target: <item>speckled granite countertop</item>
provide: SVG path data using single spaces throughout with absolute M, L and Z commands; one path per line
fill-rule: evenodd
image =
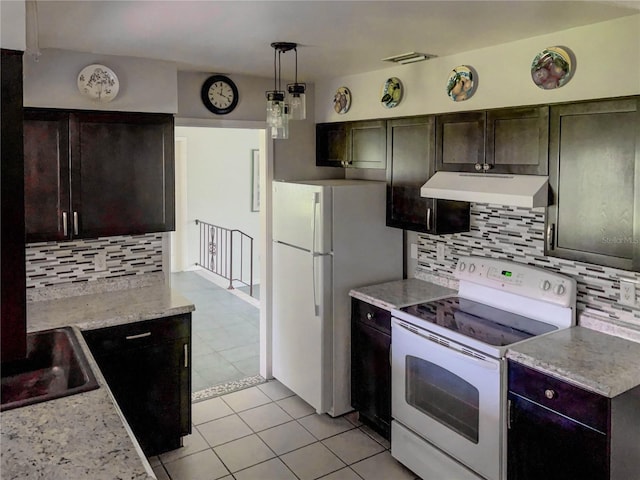
M 612 398 L 640 384 L 640 344 L 626 339 L 592 330 L 588 328 L 577 326 L 527 341 L 508 350 L 507 358 L 562 379 L 586 389 L 607 397 Z
M 74 332 L 85 353 L 100 387 L 95 390 L 2 412 L 0 416 L 0 471 L 2 480 L 46 479 L 51 480 L 76 480 L 151 479 L 155 477 L 138 444 L 135 440 L 104 379 L 77 327 Z
M 68 325 L 74 325 L 83 330 L 93 329 L 174 315 L 194 311 L 194 304 L 164 285 L 153 286 L 86 295 L 82 295 L 60 299 L 47 300 L 27 303 L 27 331 L 48 329 Z
M 349 294 L 353 297 L 384 309 L 391 310 L 407 306 L 450 295 L 456 294 L 456 291 L 436 284 L 413 278 L 352 289 Z
M 163 285 L 145 287 L 27 303 L 27 330 L 34 331 L 72 325 L 100 385 L 99 389 L 0 413 L 0 445 L 1 451 L 0 468 L 2 480 L 25 479 L 70 480 L 154 479 L 154 475 L 83 339 L 80 330 L 93 329 L 190 312 L 194 310 L 193 303 Z

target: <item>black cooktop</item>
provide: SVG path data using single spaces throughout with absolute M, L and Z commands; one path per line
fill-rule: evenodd
M 454 296 L 402 308 L 400 310 L 413 316 L 485 343 L 496 346 L 505 346 L 555 330 L 556 326 L 457 296 Z

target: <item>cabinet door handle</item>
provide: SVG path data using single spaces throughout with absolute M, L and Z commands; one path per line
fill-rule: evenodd
M 74 235 L 78 235 L 78 226 L 79 224 L 78 219 L 78 215 L 77 211 L 74 211 L 73 214 L 73 221 Z
M 507 425 L 508 429 L 511 429 L 512 425 L 512 401 L 509 399 L 507 403 Z
M 487 171 L 491 169 L 493 165 L 485 163 L 482 166 L 482 170 L 485 171 Z
M 143 333 L 134 335 L 126 336 L 125 339 L 128 340 L 133 340 L 147 337 L 151 336 L 151 332 L 147 332 Z
M 555 228 L 555 224 L 549 224 L 547 228 L 547 239 L 546 237 L 547 242 L 547 246 L 549 250 L 553 250 L 554 248 L 554 240 Z
M 64 212 L 62 212 L 63 234 L 65 237 L 68 236 L 68 215 L 66 211 Z
M 432 211 L 431 207 L 427 208 L 427 217 L 426 215 L 427 230 L 432 230 L 431 221 Z
M 368 320 L 372 320 L 374 318 L 374 314 L 370 312 L 369 311 L 366 315 L 366 317 Z
M 184 367 L 187 368 L 188 368 L 189 364 L 189 349 L 188 344 L 184 344 L 183 350 L 184 352 Z
M 480 171 L 484 168 L 483 167 L 480 163 L 476 163 L 474 166 L 474 167 L 476 171 Z

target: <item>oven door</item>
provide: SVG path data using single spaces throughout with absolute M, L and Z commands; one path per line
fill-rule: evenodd
M 473 351 L 405 321 L 392 318 L 392 417 L 431 443 L 489 480 L 499 480 L 503 469 L 501 453 L 502 449 L 502 418 L 501 413 L 503 376 L 501 372 L 501 361 Z

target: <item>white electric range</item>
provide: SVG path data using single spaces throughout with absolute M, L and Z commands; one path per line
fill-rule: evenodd
M 576 282 L 571 278 L 543 269 L 503 260 L 480 257 L 462 257 L 458 262 L 455 273 L 459 281 L 458 294 L 392 311 L 392 455 L 423 478 L 439 478 L 504 480 L 506 476 L 506 351 L 512 345 L 575 325 Z

